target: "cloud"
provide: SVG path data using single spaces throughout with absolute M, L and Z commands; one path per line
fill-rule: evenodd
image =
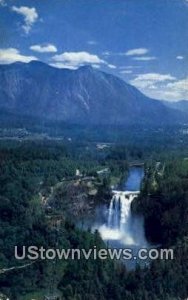
M 12 6 L 12 11 L 15 12 L 20 15 L 24 17 L 24 23 L 25 23 L 22 27 L 26 34 L 28 34 L 30 31 L 33 25 L 37 20 L 38 18 L 38 14 L 35 8 L 34 7 L 30 8 L 26 6 L 16 7 L 17 6 Z
M 127 70 L 129 69 L 120 71 L 121 74 L 132 74 L 134 72 L 131 70 Z
M 145 48 L 135 48 L 137 49 L 132 49 L 128 50 L 125 54 L 127 56 L 138 56 L 136 55 L 140 56 L 138 55 L 144 55 L 149 53 L 149 50 Z
M 119 53 L 119 55 L 123 55 L 130 56 L 133 60 L 140 61 L 149 61 L 154 60 L 157 58 L 154 56 L 147 56 L 148 52 L 149 54 L 149 49 L 145 48 L 137 48 L 135 49 L 131 49 L 129 50 L 125 53 Z
M 30 49 L 37 52 L 42 53 L 50 53 L 55 52 L 53 53 L 57 52 L 57 50 L 56 46 L 51 44 L 41 45 L 37 44 L 39 45 L 34 45 L 30 46 Z
M 78 65 L 85 64 L 91 64 L 89 63 L 97 64 L 104 63 L 104 61 L 102 60 L 96 55 L 91 54 L 87 52 L 81 51 L 83 52 L 65 52 L 59 55 L 55 55 L 53 58 L 54 61 L 62 62 L 70 64 L 70 63 L 76 66 Z
M 122 52 L 114 53 L 108 51 L 102 52 L 102 55 L 107 57 L 110 56 L 125 56 L 129 57 L 134 60 L 141 61 L 148 61 L 158 59 L 154 56 L 146 56 L 148 55 L 145 55 L 149 53 L 149 49 L 143 48 L 137 48 L 135 49 L 131 49 L 126 52 Z
M 140 66 L 134 66 L 131 65 L 127 66 L 120 66 L 119 69 L 125 70 L 123 69 L 128 70 L 126 69 L 130 70 L 135 69 L 139 69 L 142 67 Z
M 33 60 L 37 60 L 38 59 L 34 56 L 27 56 L 20 54 L 19 50 L 15 48 L 11 48 L 3 49 L 1 47 L 0 52 L 0 64 L 8 64 L 16 62 L 22 62 L 27 63 Z
M 97 42 L 94 40 L 90 40 L 86 42 L 88 43 L 86 44 L 93 45 L 97 45 Z
M 144 89 L 147 88 L 151 89 L 155 89 L 156 87 L 155 85 L 158 83 L 169 81 L 172 81 L 177 79 L 169 74 L 150 73 L 145 73 L 147 74 L 140 74 L 131 81 L 130 83 L 138 88 Z
M 176 57 L 176 59 L 181 60 L 185 59 L 184 58 L 184 57 L 180 55 Z
M 136 48 L 138 49 L 133 49 L 129 50 L 126 52 L 115 52 L 117 53 L 113 52 L 107 51 L 102 52 L 102 55 L 107 56 L 128 56 L 133 57 L 131 56 L 136 56 L 140 55 L 138 56 L 144 55 L 149 53 L 149 50 L 145 48 Z
M 172 94 L 173 99 L 184 100 L 188 100 L 188 77 L 183 79 L 168 83 L 166 89 L 167 92 Z
M 131 59 L 138 61 L 150 61 L 158 59 L 157 58 L 153 56 L 143 56 L 139 57 L 134 57 Z
M 187 100 L 188 100 L 188 77 L 181 80 L 177 80 L 173 82 L 170 82 L 166 84 L 162 84 L 155 88 L 157 89 L 154 90 L 148 89 L 145 90 L 145 94 L 146 94 L 151 97 L 158 99 L 166 100 L 170 101 Z
M 111 69 L 116 69 L 117 67 L 115 65 L 111 64 L 106 63 L 108 64 L 106 65 Z
M 92 64 L 92 66 L 93 68 L 100 69 L 101 66 L 96 64 Z
M 50 63 L 50 66 L 61 69 L 69 69 L 74 70 L 78 68 L 79 67 L 76 67 L 70 64 L 66 63 L 56 62 L 52 62 L 54 63 Z
M 7 6 L 6 2 L 4 0 L 0 0 L 0 6 L 4 7 Z
M 53 61 L 51 65 L 52 65 L 59 68 L 63 68 L 76 69 L 83 65 L 92 64 L 94 67 L 99 66 L 99 68 L 101 64 L 105 65 L 112 69 L 113 68 L 114 69 L 117 67 L 113 65 L 112 65 L 100 58 L 99 57 L 98 55 L 93 54 L 83 51 L 79 52 L 65 52 L 61 54 L 58 54 L 52 57 L 52 61 Z
M 130 83 L 138 88 L 144 93 L 150 97 L 158 99 L 166 100 L 171 101 L 184 100 L 188 100 L 188 77 L 180 80 L 178 80 L 173 76 L 169 74 L 148 73 L 146 74 L 140 74 L 132 80 L 131 79 Z
M 101 55 L 108 56 L 112 55 L 113 54 L 109 51 L 105 51 L 101 53 L 103 54 Z

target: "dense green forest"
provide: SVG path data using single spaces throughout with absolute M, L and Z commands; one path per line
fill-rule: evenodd
M 153 162 L 147 166 L 144 180 L 140 197 L 135 204 L 137 210 L 143 214 L 145 218 L 145 227 L 147 238 L 153 242 L 162 244 L 163 245 L 172 245 L 179 239 L 185 237 L 188 231 L 188 163 L 187 159 L 178 160 L 176 159 L 171 159 L 171 160 L 158 163 Z
M 116 300 L 174 300 L 180 299 L 185 300 L 188 296 L 188 239 L 187 235 L 188 223 L 188 162 L 183 157 L 185 153 L 180 153 L 174 158 L 174 153 L 166 154 L 154 152 L 147 156 L 145 151 L 137 145 L 128 146 L 124 145 L 105 147 L 101 150 L 93 144 L 75 144 L 50 141 L 3 141 L 0 147 L 0 242 L 1 246 L 0 257 L 0 269 L 15 267 L 15 269 L 0 273 L 0 292 L 10 298 L 16 300 L 42 299 L 52 289 L 57 290 L 63 299 L 70 300 Z M 93 185 L 98 189 L 93 201 L 108 197 L 107 192 L 111 183 L 111 177 L 120 179 L 128 170 L 128 161 L 145 161 L 145 174 L 140 197 L 133 204 L 133 211 L 144 215 L 146 235 L 149 240 L 163 247 L 173 247 L 175 254 L 175 259 L 171 261 L 156 260 L 143 268 L 137 266 L 135 270 L 128 271 L 124 265 L 119 262 L 108 260 L 62 260 L 57 262 L 36 260 L 32 265 L 28 260 L 18 261 L 14 258 L 14 246 L 18 244 L 20 251 L 23 245 L 27 246 L 31 245 L 42 246 L 46 248 L 52 248 L 56 246 L 64 248 L 83 248 L 88 249 L 95 246 L 99 249 L 107 247 L 102 241 L 98 232 L 93 233 L 78 229 L 69 215 L 68 206 L 63 202 L 60 207 L 55 206 L 48 208 L 43 204 L 42 199 L 51 193 L 51 187 L 56 187 L 56 193 L 60 193 L 58 184 L 67 178 L 72 180 L 75 176 L 75 172 L 78 168 L 83 176 L 95 177 Z M 97 171 L 108 166 L 111 176 L 97 177 Z M 65 201 L 72 203 L 68 195 Z M 24 265 L 28 265 L 21 269 L 17 268 Z M 157 162 L 156 157 L 161 161 Z

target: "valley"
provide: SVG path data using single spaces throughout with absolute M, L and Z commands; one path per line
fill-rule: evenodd
M 144 155 L 144 166 L 133 166 L 140 161 L 140 151 L 133 151 L 137 146 L 113 145 L 99 149 L 92 144 L 82 145 L 65 144 L 56 140 L 46 141 L 14 141 L 6 140 L 1 143 L 0 153 L 1 157 L 1 201 L 0 210 L 2 234 L 5 238 L 2 250 L 1 264 L 2 268 L 18 267 L 0 276 L 1 292 L 7 296 L 25 300 L 34 297 L 39 300 L 51 290 L 56 291 L 68 299 L 71 294 L 90 297 L 92 288 L 92 295 L 97 298 L 98 292 L 95 287 L 100 277 L 100 293 L 106 297 L 109 287 L 123 286 L 122 297 L 124 293 L 134 299 L 138 299 L 135 290 L 142 294 L 142 285 L 146 286 L 143 294 L 153 297 L 176 293 L 182 298 L 186 293 L 183 289 L 178 294 L 174 289 L 178 285 L 184 270 L 184 265 L 181 261 L 178 245 L 183 244 L 183 253 L 186 257 L 186 224 L 187 212 L 186 199 L 187 161 L 183 158 L 184 150 L 178 150 L 179 157 L 172 152 L 166 158 L 166 152 L 153 152 L 152 156 Z M 47 247 L 54 247 L 54 243 L 63 248 L 92 247 L 102 248 L 109 247 L 133 247 L 135 250 L 141 246 L 147 247 L 151 244 L 173 247 L 176 255 L 174 261 L 152 261 L 150 268 L 147 263 L 141 264 L 141 268 L 137 265 L 127 262 L 121 266 L 119 262 L 108 260 L 96 262 L 92 260 L 70 261 L 62 260 L 55 263 L 55 270 L 52 262 L 37 261 L 31 265 L 25 260 L 18 263 L 14 258 L 11 243 L 18 244 L 35 245 Z M 137 191 L 142 179 L 139 196 L 128 199 L 123 195 L 118 195 L 118 190 Z M 163 268 L 167 269 L 163 282 L 159 281 L 157 288 L 152 286 L 153 277 L 162 276 Z M 172 272 L 175 280 L 173 290 L 168 283 L 168 272 Z M 113 187 L 115 195 L 112 195 L 112 187 L 113 177 L 119 184 Z M 75 271 L 76 282 L 71 280 L 70 270 Z M 169 180 L 174 181 L 167 191 L 163 190 L 167 184 Z M 167 286 L 168 292 L 160 292 L 163 285 Z M 140 283 L 135 281 L 138 275 L 143 277 Z M 173 178 L 172 167 L 176 169 L 176 174 Z M 148 277 L 152 288 L 147 288 Z M 90 286 L 86 288 L 83 277 Z M 98 273 L 93 280 L 93 272 Z M 29 265 L 25 268 L 19 268 L 22 265 Z M 158 199 L 158 206 L 154 200 L 148 199 Z M 181 183 L 181 195 L 178 187 Z M 81 268 L 83 270 L 81 274 L 77 271 Z M 114 298 L 118 295 L 114 289 Z M 108 278 L 101 277 L 100 272 Z M 146 173 L 143 178 L 143 167 Z M 111 172 L 100 172 L 107 169 Z M 166 198 L 160 197 L 163 192 Z M 157 162 L 161 160 L 161 168 Z M 156 217 L 162 212 L 160 219 Z M 169 208 L 168 203 L 173 198 Z M 181 213 L 181 219 L 176 215 Z M 176 218 L 176 222 L 169 222 Z M 37 284 L 40 277 L 40 286 Z M 21 287 L 20 280 L 24 283 Z M 162 210 L 160 205 L 164 206 Z

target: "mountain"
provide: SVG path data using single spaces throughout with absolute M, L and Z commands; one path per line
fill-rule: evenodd
M 175 109 L 181 111 L 185 113 L 188 113 L 188 101 L 186 100 L 183 100 L 175 102 L 163 101 L 163 105 L 164 103 L 167 107 Z
M 55 68 L 41 62 L 34 61 L 27 64 L 23 63 L 16 63 L 8 65 L 0 65 L 0 111 L 5 111 L 11 114 L 32 117 L 54 121 L 63 121 L 72 124 L 89 124 L 93 125 L 98 124 L 119 125 L 140 123 L 145 124 L 165 124 L 184 121 L 187 120 L 187 116 L 182 113 L 168 107 L 159 101 L 148 98 L 134 87 L 115 76 L 94 69 L 90 66 L 83 66 L 76 70 L 60 69 Z

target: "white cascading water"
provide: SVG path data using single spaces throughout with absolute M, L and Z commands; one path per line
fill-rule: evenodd
M 121 206 L 120 223 L 120 231 L 125 229 L 125 227 L 128 223 L 129 218 L 130 214 L 131 207 L 131 203 L 134 198 L 130 196 L 129 198 L 124 197 L 126 196 L 121 196 L 120 199 Z
M 108 213 L 108 223 L 107 223 L 109 228 L 119 229 L 117 228 L 119 228 L 120 220 L 120 197 L 116 195 L 114 195 L 111 200 Z
M 111 199 L 108 213 L 108 224 L 109 228 L 111 223 L 112 224 L 113 210 L 113 208 L 116 196 L 114 194 L 112 198 L 113 199 Z
M 103 226 L 100 228 L 100 232 L 104 240 L 112 239 L 117 240 L 123 239 L 127 244 L 134 244 L 134 241 L 131 235 L 130 231 L 131 209 L 131 204 L 135 197 L 137 197 L 137 192 L 123 192 L 119 191 L 115 192 L 114 190 L 114 194 L 110 202 L 109 208 L 108 211 L 108 219 L 107 224 Z
M 131 195 L 127 196 L 123 193 L 124 194 L 120 194 L 118 193 L 113 196 L 110 202 L 110 204 L 108 214 L 108 227 L 111 228 L 119 228 L 120 232 L 122 229 L 123 231 L 125 230 L 125 226 L 127 225 L 130 218 L 131 208 L 131 204 L 135 197 L 135 195 L 129 194 Z

